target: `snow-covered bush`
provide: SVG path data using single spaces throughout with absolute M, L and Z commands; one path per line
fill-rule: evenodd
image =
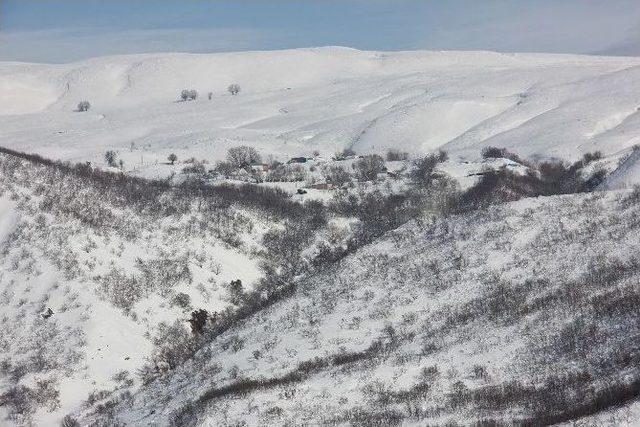
M 82 101 L 77 104 L 77 111 L 80 112 L 85 112 L 89 110 L 91 106 L 89 102 L 85 100 Z
M 63 427 L 81 427 L 80 423 L 73 417 L 70 415 L 66 415 L 62 420 L 60 426 Z
M 189 164 L 182 169 L 182 173 L 185 174 L 203 175 L 206 173 L 206 169 L 205 165 L 203 161 L 199 161 L 195 160 Z
M 116 167 L 117 165 L 117 161 L 118 157 L 116 152 L 112 150 L 109 150 L 104 154 L 104 158 L 107 163 L 110 167 Z
M 237 168 L 244 168 L 249 166 L 254 163 L 259 163 L 262 161 L 260 155 L 257 150 L 253 147 L 249 146 L 239 146 L 230 148 L 227 152 L 227 161 L 233 165 Z
M 364 156 L 357 161 L 354 165 L 356 172 L 358 178 L 363 181 L 373 181 L 377 179 L 378 174 L 383 172 L 386 170 L 385 163 L 384 159 L 380 156 L 375 154 Z
M 198 94 L 196 90 L 192 89 L 185 89 L 181 91 L 180 97 L 183 101 L 187 101 L 196 100 L 198 96 Z
M 224 178 L 228 178 L 231 177 L 236 170 L 236 168 L 231 162 L 225 161 L 221 161 L 216 163 L 214 170 L 215 173 Z
M 437 164 L 446 160 L 446 153 L 442 151 L 437 154 L 429 154 L 415 160 L 410 171 L 409 176 L 414 184 L 424 187 L 429 186 L 435 177 L 435 171 Z
M 345 168 L 335 165 L 324 168 L 322 172 L 324 177 L 327 182 L 332 184 L 337 187 L 341 187 L 347 184 L 352 182 L 352 176 Z
M 232 84 L 228 86 L 228 92 L 232 95 L 236 95 L 240 93 L 241 89 L 239 84 Z
M 265 181 L 270 182 L 299 182 L 304 181 L 307 177 L 307 173 L 306 169 L 302 166 L 298 164 L 283 164 L 285 165 L 280 165 L 272 169 L 267 173 L 265 177 Z
M 389 161 L 401 161 L 408 160 L 409 156 L 409 153 L 398 149 L 389 149 L 386 154 L 386 160 Z
M 339 161 L 347 159 L 355 156 L 357 154 L 356 153 L 353 149 L 349 148 L 345 148 L 345 149 L 335 154 L 334 159 L 334 160 Z

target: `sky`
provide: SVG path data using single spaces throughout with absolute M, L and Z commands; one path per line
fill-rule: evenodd
M 281 49 L 340 45 L 365 50 L 492 50 L 506 52 L 532 52 L 640 55 L 640 0 L 208 0 L 0 0 L 0 61 L 15 61 L 63 63 L 104 55 L 158 52 L 210 52 Z

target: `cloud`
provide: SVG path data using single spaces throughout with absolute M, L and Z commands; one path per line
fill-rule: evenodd
M 271 41 L 278 38 L 278 32 L 245 28 L 190 29 L 166 29 L 114 31 L 76 28 L 78 29 L 57 29 L 37 31 L 19 31 L 0 34 L 0 60 L 26 62 L 71 62 L 96 56 L 122 54 L 165 52 L 217 52 L 267 48 Z

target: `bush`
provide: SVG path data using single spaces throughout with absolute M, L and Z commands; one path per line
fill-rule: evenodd
M 85 100 L 78 103 L 77 107 L 77 111 L 80 112 L 85 112 L 89 110 L 91 106 L 89 102 Z
M 348 158 L 353 157 L 357 154 L 356 153 L 353 149 L 349 148 L 346 148 L 340 152 L 336 153 L 335 157 L 333 158 L 336 160 L 344 160 Z
M 239 146 L 230 148 L 227 153 L 227 161 L 236 168 L 245 168 L 249 166 L 254 163 L 259 163 L 262 161 L 260 155 L 257 150 L 253 147 L 247 146 Z
M 80 423 L 73 417 L 70 415 L 66 415 L 62 420 L 60 426 L 63 427 L 80 427 Z
M 206 169 L 203 161 L 195 161 L 190 164 L 182 169 L 182 173 L 184 174 L 188 174 L 203 175 L 206 173 Z
M 106 152 L 104 156 L 105 160 L 110 167 L 116 167 L 117 165 L 117 155 L 115 151 L 111 150 L 110 150 Z
M 356 170 L 358 178 L 363 181 L 369 181 L 376 180 L 378 175 L 386 170 L 384 159 L 380 156 L 376 154 L 364 156 L 355 163 L 354 166 Z
M 228 86 L 228 92 L 232 95 L 236 95 L 240 93 L 241 89 L 239 85 L 240 84 L 232 84 Z
M 417 159 L 413 163 L 413 167 L 410 172 L 409 176 L 412 182 L 417 185 L 426 186 L 430 185 L 435 176 L 434 174 L 436 166 L 440 161 L 440 156 L 432 154 Z
M 178 158 L 176 154 L 172 153 L 168 156 L 167 160 L 171 163 L 172 166 L 176 162 Z
M 288 164 L 282 165 L 282 164 L 277 166 L 268 172 L 265 178 L 266 182 L 300 182 L 305 180 L 307 176 L 307 172 L 304 167 L 298 164 Z
M 401 161 L 408 160 L 409 156 L 409 152 L 404 152 L 397 149 L 389 149 L 387 152 L 386 156 L 386 160 L 389 161 Z
M 183 309 L 184 309 L 188 308 L 191 304 L 191 299 L 189 295 L 185 293 L 180 292 L 174 297 L 171 303 L 172 306 L 177 306 Z
M 331 166 L 323 170 L 323 175 L 328 183 L 330 183 L 337 187 L 341 187 L 351 182 L 352 178 L 350 173 L 342 167 L 338 166 Z
M 504 158 L 508 159 L 525 166 L 532 166 L 531 164 L 517 155 L 504 148 L 499 148 L 491 146 L 483 148 L 481 153 L 483 159 L 496 158 Z

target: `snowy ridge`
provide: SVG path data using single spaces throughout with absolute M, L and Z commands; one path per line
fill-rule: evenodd
M 0 97 L 10 100 L 0 107 L 0 145 L 57 158 L 102 162 L 102 154 L 109 149 L 118 150 L 130 172 L 151 176 L 165 176 L 169 171 L 161 164 L 172 151 L 180 158 L 192 157 L 219 160 L 230 146 L 248 144 L 281 160 L 319 150 L 324 156 L 351 145 L 358 153 L 383 152 L 390 146 L 419 154 L 443 147 L 456 159 L 476 160 L 483 145 L 502 146 L 528 157 L 576 159 L 586 152 L 601 151 L 606 155 L 630 149 L 636 142 L 640 121 L 640 59 L 569 55 L 503 54 L 488 52 L 369 52 L 333 47 L 284 51 L 211 54 L 161 54 L 105 57 L 64 65 L 0 63 Z M 176 102 L 181 89 L 196 89 L 201 96 L 194 102 Z M 77 103 L 84 99 L 91 101 L 92 109 L 83 115 L 74 112 Z M 225 92 L 230 83 L 239 83 L 243 91 L 236 98 Z M 207 99 L 207 92 L 213 92 L 212 100 Z

